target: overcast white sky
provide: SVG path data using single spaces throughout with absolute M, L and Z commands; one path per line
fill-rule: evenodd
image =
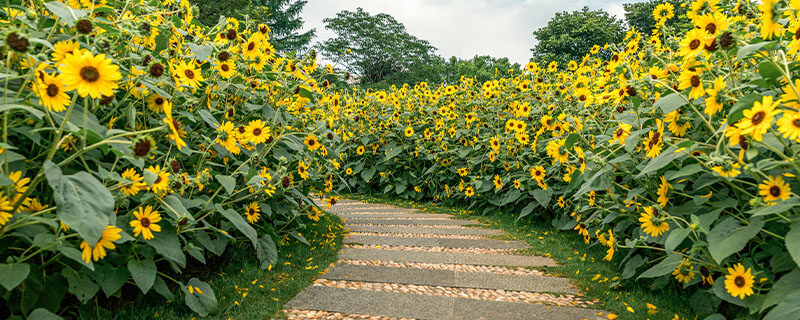
M 405 25 L 410 34 L 428 41 L 439 50 L 438 54 L 446 58 L 454 55 L 460 58 L 470 58 L 476 55 L 490 55 L 496 57 L 507 57 L 513 62 L 526 63 L 535 42 L 532 32 L 547 23 L 556 12 L 578 10 L 584 6 L 594 9 L 603 9 L 620 19 L 625 18 L 622 3 L 632 2 L 635 0 L 309 0 L 302 14 L 305 29 L 316 28 L 317 34 L 314 43 L 330 38 L 333 34 L 324 28 L 323 19 L 334 16 L 342 10 L 352 10 L 361 7 L 371 14 L 386 13 Z

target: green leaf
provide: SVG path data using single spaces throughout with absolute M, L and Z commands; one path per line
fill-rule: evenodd
M 568 149 L 572 148 L 577 141 L 579 140 L 580 136 L 578 133 L 571 133 L 566 139 L 565 143 L 565 147 Z
M 64 319 L 62 317 L 55 314 L 46 309 L 42 308 L 38 308 L 34 310 L 26 317 L 26 320 L 60 320 Z
M 186 257 L 182 250 L 180 241 L 177 235 L 176 229 L 171 225 L 162 223 L 162 231 L 154 234 L 154 238 L 149 240 L 143 240 L 155 249 L 157 253 L 178 264 L 179 266 L 184 267 L 186 263 Z
M 517 220 L 521 219 L 526 216 L 528 215 L 536 208 L 537 204 L 536 202 L 529 202 L 527 206 L 526 206 L 521 210 L 520 214 L 517 218 Z
M 84 171 L 64 177 L 60 168 L 50 161 L 46 161 L 44 167 L 47 180 L 53 191 L 53 195 L 58 208 L 57 215 L 59 220 L 75 231 L 85 240 L 90 243 L 96 243 L 100 238 L 106 227 L 113 224 L 116 219 L 114 208 L 114 199 L 110 191 L 92 175 Z
M 773 42 L 766 41 L 765 42 L 761 42 L 753 44 L 743 46 L 738 48 L 737 55 L 737 59 L 743 59 L 756 52 L 767 45 L 771 44 Z
M 671 172 L 665 175 L 666 180 L 676 180 L 676 179 L 692 175 L 699 172 L 703 171 L 703 167 L 697 164 L 691 164 L 681 168 L 681 169 L 677 171 Z
M 185 302 L 190 309 L 202 317 L 218 312 L 218 304 L 213 289 L 205 282 L 201 281 L 196 278 L 192 278 L 183 289 L 185 298 Z M 190 286 L 194 288 L 190 294 L 188 287 Z M 199 287 L 200 291 L 197 290 Z
M 674 160 L 682 156 L 686 156 L 686 153 L 682 151 L 677 152 L 675 151 L 679 150 L 674 147 L 670 147 L 655 158 L 650 160 L 645 167 L 635 178 L 641 178 L 650 173 L 658 170 L 664 167 L 670 163 Z
M 773 63 L 766 61 L 759 64 L 758 69 L 759 74 L 764 78 L 773 79 L 775 79 L 781 76 L 781 73 Z
M 154 284 L 156 276 L 157 268 L 153 260 L 137 260 L 133 259 L 128 262 L 127 266 L 134 281 L 144 294 L 146 294 Z
M 637 279 L 646 278 L 652 278 L 661 276 L 666 275 L 672 272 L 682 261 L 682 256 L 677 254 L 670 254 L 660 262 L 654 266 L 642 273 Z
M 269 235 L 265 235 L 259 239 L 258 244 L 256 247 L 257 251 L 257 256 L 260 262 L 262 269 L 266 269 L 271 265 L 277 264 L 278 254 L 276 245 L 273 240 Z
M 165 282 L 161 277 L 157 277 L 154 283 L 153 289 L 158 293 L 164 297 L 169 300 L 174 300 L 174 296 Z
M 258 246 L 258 235 L 255 229 L 238 213 L 234 210 L 230 209 L 223 209 L 220 204 L 216 204 L 216 209 L 241 232 L 249 239 L 250 239 L 254 246 Z
M 203 120 L 209 125 L 213 128 L 216 129 L 220 127 L 220 123 L 206 110 L 202 109 L 198 111 L 198 112 Z
M 627 261 L 624 266 L 622 275 L 621 275 L 623 279 L 627 279 L 635 275 L 637 269 L 641 266 L 647 262 L 647 259 L 642 257 L 641 255 L 637 254 Z
M 800 311 L 800 291 L 798 291 L 788 295 L 763 318 L 763 320 L 773 320 L 796 319 Z
M 687 99 L 678 93 L 672 93 L 660 98 L 655 102 L 654 106 L 662 110 L 663 113 L 665 114 L 676 110 L 682 106 L 687 104 Z
M 403 152 L 402 146 L 392 145 L 386 149 L 386 161 L 390 160 L 398 155 Z
M 74 9 L 67 5 L 63 3 L 56 1 L 52 1 L 44 4 L 46 8 L 59 18 L 63 23 L 69 26 L 74 25 L 76 21 L 82 18 L 88 14 L 88 10 L 78 9 Z
M 361 171 L 361 175 L 364 180 L 364 181 L 369 182 L 372 178 L 374 175 L 376 171 L 376 169 L 374 166 L 370 166 L 370 167 L 365 169 Z
M 98 267 L 97 273 L 95 273 L 97 281 L 107 298 L 118 292 L 126 282 L 130 276 L 128 269 L 109 265 L 103 265 L 103 267 Z
M 187 45 L 192 52 L 194 56 L 194 59 L 200 61 L 206 61 L 211 54 L 213 49 L 213 47 L 209 45 L 198 45 L 191 43 Z
M 552 189 L 542 190 L 544 189 L 537 189 L 533 191 L 532 190 L 532 194 L 536 200 L 542 207 L 547 208 L 548 205 L 552 198 L 553 193 Z
M 99 286 L 91 279 L 89 275 L 82 274 L 70 269 L 63 269 L 62 274 L 67 279 L 69 292 L 76 296 L 83 304 L 91 300 L 99 290 Z
M 15 288 L 27 278 L 30 272 L 30 265 L 23 263 L 14 263 L 10 264 L 0 264 L 0 283 L 6 290 L 10 291 Z
M 774 284 L 765 298 L 760 310 L 762 312 L 773 305 L 777 304 L 787 296 L 797 290 L 797 284 L 800 283 L 800 269 L 795 269 L 783 276 L 777 281 Z
M 223 175 L 217 174 L 215 177 L 225 189 L 228 194 L 234 193 L 235 189 L 236 181 L 234 177 Z
M 667 237 L 665 243 L 665 249 L 668 253 L 672 251 L 691 233 L 691 229 L 676 229 L 671 231 Z
M 29 106 L 17 104 L 8 104 L 0 106 L 0 113 L 5 112 L 3 111 L 18 109 L 29 113 L 36 117 L 38 119 L 42 119 L 44 112 Z
M 741 251 L 746 245 L 749 240 L 759 233 L 764 224 L 761 218 L 753 218 L 748 226 L 742 226 L 732 217 L 728 217 L 720 222 L 711 229 L 708 234 L 709 252 L 714 260 L 719 264 L 724 259 L 734 253 Z
M 798 198 L 794 197 L 787 200 L 781 201 L 776 204 L 769 206 L 764 206 L 752 209 L 747 212 L 753 216 L 753 217 L 770 215 L 775 214 L 782 213 L 790 210 L 798 205 Z
M 94 266 L 91 260 L 87 263 L 83 260 L 81 255 L 81 251 L 72 247 L 62 246 L 59 250 L 64 256 L 77 262 L 84 266 L 93 271 L 95 270 Z
M 800 266 L 800 221 L 795 221 L 792 225 L 790 230 L 785 237 L 785 242 L 787 250 L 797 265 Z

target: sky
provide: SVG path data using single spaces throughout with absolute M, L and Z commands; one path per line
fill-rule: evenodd
M 530 50 L 536 42 L 532 32 L 545 25 L 557 12 L 578 10 L 587 5 L 591 9 L 603 9 L 620 19 L 624 19 L 624 10 L 622 4 L 633 0 L 383 0 L 309 0 L 302 14 L 304 21 L 304 30 L 315 28 L 318 36 L 311 43 L 321 42 L 335 35 L 324 28 L 323 19 L 331 17 L 343 10 L 353 10 L 360 7 L 373 15 L 380 13 L 389 14 L 405 26 L 408 32 L 418 38 L 429 41 L 434 47 L 438 48 L 438 54 L 446 58 L 453 56 L 468 59 L 476 55 L 489 55 L 495 57 L 507 57 L 513 62 L 526 63 L 531 55 Z

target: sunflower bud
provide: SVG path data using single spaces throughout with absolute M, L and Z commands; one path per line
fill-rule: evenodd
M 16 32 L 12 32 L 7 36 L 6 41 L 7 45 L 12 49 L 18 52 L 26 52 L 31 44 L 28 39 L 22 36 Z
M 93 23 L 86 19 L 82 19 L 76 23 L 76 29 L 79 33 L 83 34 L 87 34 L 91 33 L 93 29 Z
M 149 70 L 150 75 L 156 78 L 157 78 L 163 75 L 164 71 L 164 66 L 161 64 L 157 62 L 152 65 L 151 66 Z

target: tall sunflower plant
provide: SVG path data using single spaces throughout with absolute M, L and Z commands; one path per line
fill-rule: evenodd
M 800 218 L 798 207 L 800 132 L 800 71 L 796 62 L 800 42 L 799 1 L 718 1 L 698 0 L 684 3 L 693 28 L 682 30 L 665 27 L 664 21 L 675 17 L 672 4 L 659 5 L 653 15 L 658 27 L 649 35 L 632 29 L 621 43 L 595 46 L 583 59 L 566 64 L 529 62 L 522 70 L 498 70 L 494 79 L 481 83 L 465 76 L 457 83 L 404 85 L 385 91 L 353 91 L 340 93 L 347 111 L 359 116 L 343 118 L 338 126 L 360 138 L 343 141 L 341 167 L 347 171 L 347 183 L 338 188 L 464 205 L 478 213 L 503 213 L 522 219 L 547 220 L 556 228 L 579 234 L 587 244 L 606 249 L 605 262 L 619 266 L 619 274 L 607 276 L 612 290 L 642 280 L 654 289 L 673 287 L 693 296 L 692 313 L 709 316 L 717 314 L 734 319 L 752 317 L 768 319 L 797 318 L 800 269 Z M 608 60 L 595 55 L 602 49 L 613 53 Z
M 0 69 L 2 135 L 0 143 L 0 293 L 4 302 L 0 312 L 3 316 L 76 317 L 91 310 L 90 305 L 105 305 L 136 292 L 183 300 L 190 310 L 202 316 L 219 312 L 212 285 L 183 273 L 223 254 L 229 244 L 243 241 L 252 249 L 265 270 L 277 263 L 277 249 L 289 236 L 303 240 L 302 231 L 310 216 L 318 217 L 310 193 L 324 194 L 323 188 L 331 191 L 334 180 L 333 151 L 341 137 L 326 124 L 331 103 L 317 99 L 327 88 L 315 79 L 332 76 L 333 68 L 319 69 L 313 55 L 294 58 L 282 56 L 270 45 L 269 28 L 254 21 L 223 18 L 214 26 L 203 26 L 192 18 L 196 10 L 186 1 L 145 1 L 13 1 L 0 4 L 2 70 Z

